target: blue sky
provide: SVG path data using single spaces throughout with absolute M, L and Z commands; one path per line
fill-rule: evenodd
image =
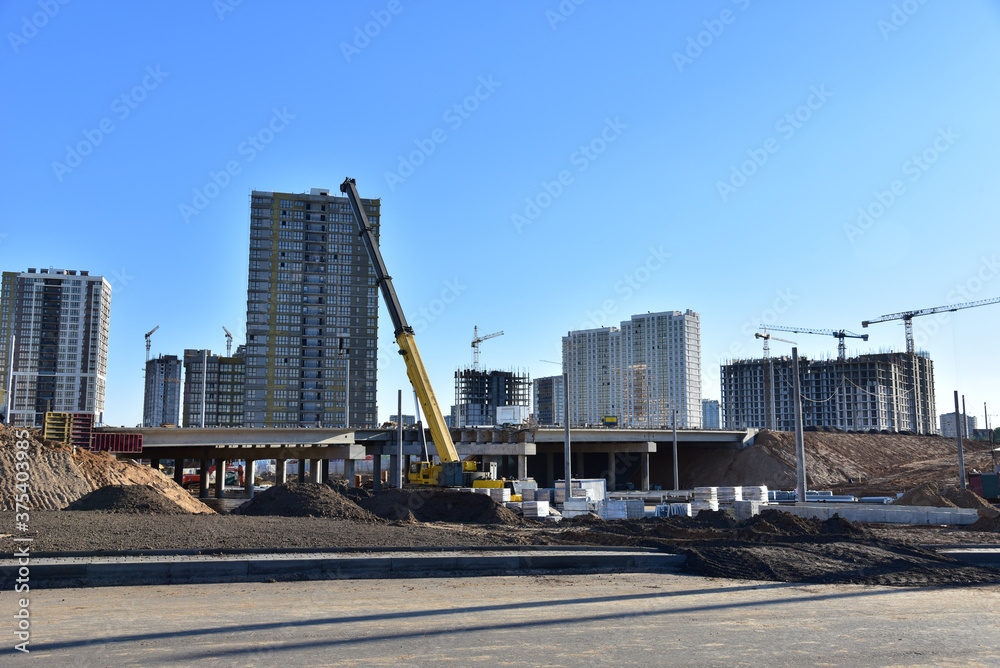
M 535 377 L 559 373 L 561 335 L 580 327 L 613 325 L 637 312 L 693 309 L 701 314 L 703 397 L 719 397 L 719 361 L 761 354 L 753 333 L 759 323 L 868 332 L 869 342 L 851 341 L 852 353 L 904 348 L 902 323 L 859 324 L 887 313 L 1000 296 L 1000 169 L 1000 5 L 988 0 L 793 2 L 732 1 L 471 3 L 198 1 L 108 4 L 38 0 L 0 4 L 0 77 L 7 97 L 0 111 L 0 177 L 10 195 L 0 222 L 0 265 L 5 271 L 50 266 L 102 273 L 113 283 L 107 421 L 130 426 L 141 421 L 143 334 L 157 324 L 152 353 L 179 354 L 186 348 L 224 349 L 223 325 L 242 339 L 245 320 L 250 189 L 299 192 L 355 177 L 362 197 L 382 197 L 382 251 L 443 406 L 453 403 L 453 369 L 471 362 L 472 327 L 506 334 L 482 344 L 485 365 L 526 369 Z M 919 344 L 935 361 L 938 413 L 952 410 L 951 390 L 958 388 L 981 423 L 984 401 L 1000 414 L 996 328 L 1000 304 L 914 320 Z M 396 389 L 409 387 L 383 311 L 380 330 L 379 418 L 395 413 Z M 835 355 L 834 338 L 789 334 L 807 356 Z

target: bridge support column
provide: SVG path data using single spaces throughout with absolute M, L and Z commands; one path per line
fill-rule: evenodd
M 183 485 L 183 479 L 184 459 L 174 459 L 174 473 L 173 478 L 174 482 L 179 485 Z
M 287 469 L 287 461 L 284 459 L 275 459 L 275 485 L 282 485 L 286 483 Z
M 158 471 L 160 466 L 160 459 L 158 458 L 151 458 L 150 461 L 150 467 L 153 469 Z
M 199 498 L 206 499 L 204 498 L 209 498 L 208 491 L 209 467 L 209 460 L 203 455 L 200 461 L 200 471 L 199 494 Z
M 554 452 L 547 452 L 545 455 L 545 462 L 546 470 L 545 487 L 554 487 L 555 483 L 554 466 Z
M 381 491 L 382 487 L 381 476 L 382 478 L 382 456 L 377 454 L 373 458 L 373 491 L 377 492 Z
M 347 483 L 347 486 L 352 488 L 355 487 L 355 462 L 351 459 L 345 459 L 343 462 L 344 477 Z
M 526 479 L 528 477 L 527 472 L 527 455 L 516 455 L 517 461 L 517 478 L 520 480 Z
M 321 482 L 320 464 L 321 460 L 317 459 L 311 459 L 309 465 L 309 475 L 308 477 L 309 481 L 317 484 Z
M 645 452 L 640 454 L 641 485 L 641 491 L 649 491 L 649 453 Z
M 578 451 L 575 456 L 573 471 L 572 475 L 576 478 L 580 479 L 585 477 L 584 457 L 584 453 Z
M 227 460 L 223 459 L 215 459 L 215 498 L 220 499 L 225 499 L 225 480 Z
M 389 455 L 389 480 L 388 484 L 391 488 L 397 486 L 399 480 L 401 460 L 398 455 Z
M 254 480 L 255 460 L 248 458 L 245 460 L 244 473 L 244 490 L 247 499 L 252 499 L 254 492 Z
M 609 492 L 615 490 L 616 486 L 616 453 L 612 451 L 608 453 L 608 461 L 607 465 L 608 469 L 607 478 L 607 488 Z
M 330 482 L 330 463 L 331 463 L 329 459 L 321 459 L 320 462 L 321 467 L 320 472 L 320 482 L 324 484 Z
M 298 475 L 297 473 L 298 482 L 302 483 L 306 482 L 306 464 L 307 460 L 301 459 L 297 460 L 297 467 Z

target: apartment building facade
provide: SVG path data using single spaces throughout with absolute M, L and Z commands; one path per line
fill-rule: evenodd
M 802 397 L 803 426 L 834 427 L 848 431 L 908 431 L 920 434 L 936 434 L 933 363 L 925 353 L 880 353 L 844 359 L 824 360 L 798 359 Z M 725 429 L 766 428 L 782 431 L 793 431 L 795 427 L 792 359 L 786 357 L 737 360 L 721 366 L 723 421 Z
M 532 391 L 533 401 L 533 413 L 536 423 L 541 426 L 562 426 L 565 409 L 565 393 L 563 377 L 559 375 L 534 379 Z
M 0 284 L 0 376 L 3 380 L 3 404 L 10 424 L 42 426 L 45 411 L 92 413 L 97 424 L 103 421 L 106 394 L 111 286 L 102 276 L 91 276 L 87 271 L 30 268 L 25 272 L 4 272 Z
M 145 369 L 145 381 L 143 423 L 143 427 L 158 427 L 166 424 L 179 425 L 181 397 L 182 363 L 176 355 L 161 356 L 147 361 Z
M 239 346 L 234 357 L 214 355 L 209 349 L 184 349 L 184 382 L 183 427 L 239 427 L 244 425 L 245 364 L 244 357 L 244 346 Z M 204 420 L 202 420 L 202 406 L 204 406 Z
M 569 332 L 563 339 L 563 368 L 567 375 L 571 426 L 600 425 L 605 418 L 616 418 L 618 426 L 629 428 L 665 428 L 676 424 L 680 428 L 700 427 L 702 414 L 701 390 L 700 319 L 696 312 L 689 310 L 634 315 L 619 326 Z

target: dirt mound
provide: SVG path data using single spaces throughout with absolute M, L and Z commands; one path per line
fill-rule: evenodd
M 14 508 L 16 442 L 25 435 L 30 447 L 26 450 L 31 468 L 30 490 L 32 509 L 61 509 L 90 492 L 109 485 L 143 485 L 152 487 L 190 513 L 214 513 L 211 509 L 193 497 L 171 479 L 154 469 L 129 461 L 119 461 L 108 452 L 91 452 L 52 441 L 41 441 L 36 430 L 28 430 L 0 425 L 0 511 Z
M 402 521 L 439 522 L 448 522 L 515 525 L 522 524 L 522 520 L 515 514 L 486 495 L 450 490 L 418 489 L 390 489 L 358 502 L 362 507 L 382 518 Z
M 893 502 L 894 505 L 924 506 L 933 507 L 959 507 L 940 494 L 938 485 L 932 482 L 927 482 L 907 491 Z
M 273 515 L 293 517 L 320 517 L 346 519 L 370 522 L 379 522 L 378 518 L 338 492 L 328 485 L 315 483 L 290 483 L 273 486 L 258 494 L 232 511 L 235 515 Z
M 711 577 L 825 584 L 848 584 L 910 586 L 966 585 L 1000 583 L 1000 570 L 970 565 L 932 551 L 891 543 L 875 544 L 844 541 L 833 542 L 754 545 L 714 545 L 696 546 L 680 550 L 688 556 L 682 569 L 687 573 Z
M 99 511 L 122 513 L 191 514 L 176 503 L 163 495 L 153 487 L 141 485 L 109 485 L 90 492 L 67 506 L 66 510 Z
M 344 481 L 332 480 L 326 483 L 335 491 L 340 494 L 357 503 L 370 498 L 375 494 L 372 491 L 361 487 L 349 487 Z
M 902 492 L 926 482 L 947 484 L 954 479 L 957 454 L 956 441 L 936 436 L 921 436 L 891 433 L 879 434 L 839 433 L 817 430 L 804 433 L 808 481 L 811 488 L 830 488 L 859 495 Z M 761 430 L 754 436 L 754 445 L 737 451 L 716 448 L 692 449 L 682 448 L 680 452 L 681 487 L 704 485 L 765 485 L 773 489 L 792 489 L 795 484 L 795 462 L 794 433 Z M 990 464 L 989 443 L 964 441 L 966 466 L 983 468 Z
M 939 493 L 960 508 L 969 508 L 973 509 L 988 508 L 993 509 L 995 507 L 970 489 L 962 489 L 956 486 L 942 488 Z

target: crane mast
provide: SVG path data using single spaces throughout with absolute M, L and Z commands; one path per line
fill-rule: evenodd
M 225 333 L 227 349 L 227 357 L 231 357 L 231 350 L 233 338 L 232 334 L 228 330 L 224 325 L 223 329 Z
M 471 344 L 473 351 L 473 368 L 478 370 L 480 361 L 480 343 L 489 339 L 503 335 L 503 330 L 482 336 L 478 336 L 478 326 L 474 326 L 474 337 Z
M 1000 303 L 1000 297 L 949 305 L 901 312 L 884 315 L 875 319 L 862 321 L 862 327 L 866 328 L 871 324 L 895 320 L 903 320 L 904 324 L 907 353 L 911 354 L 915 353 L 912 320 L 915 317 L 943 312 L 949 312 L 991 304 Z
M 445 465 L 457 463 L 458 474 L 462 473 L 461 461 L 432 388 L 431 384 L 414 339 L 414 331 L 407 323 L 390 277 L 387 271 L 377 242 L 357 192 L 355 178 L 346 178 L 339 189 L 348 198 L 358 229 L 358 234 L 365 246 L 394 329 L 394 334 L 406 367 L 408 377 L 416 392 L 439 457 Z
M 151 339 L 152 334 L 159 329 L 160 325 L 158 325 L 144 335 L 145 340 L 146 358 L 146 362 L 148 363 L 150 357 Z

